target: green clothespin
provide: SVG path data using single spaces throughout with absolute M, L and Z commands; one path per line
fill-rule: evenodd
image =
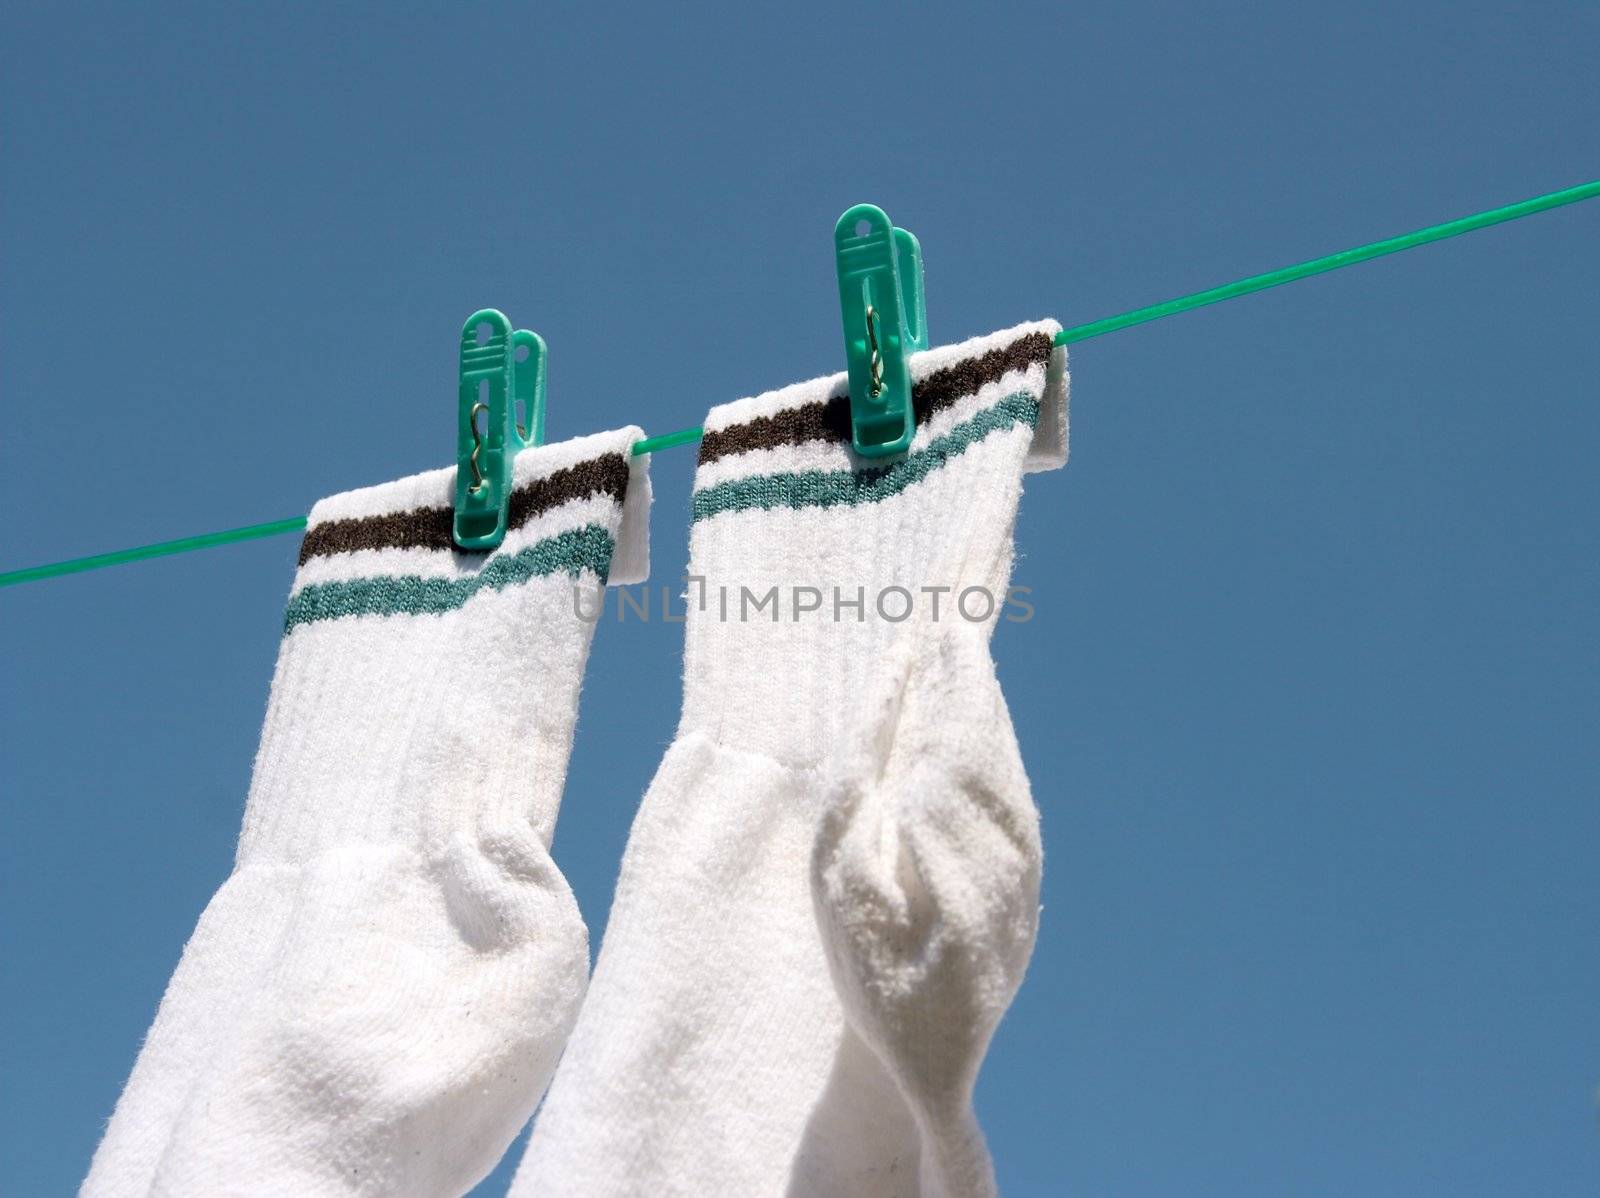
M 505 534 L 515 455 L 522 449 L 543 444 L 546 391 L 546 345 L 538 335 L 526 330 L 512 331 L 506 315 L 487 308 L 473 314 L 463 325 L 460 354 L 458 406 L 458 463 L 455 492 L 454 541 L 461 549 L 489 549 L 499 546 Z M 524 361 L 516 360 L 524 346 L 528 350 Z
M 923 267 L 919 244 L 910 232 L 893 226 L 883 210 L 863 203 L 847 209 L 835 226 L 836 261 L 848 365 L 853 448 L 866 457 L 886 456 L 907 449 L 915 432 L 908 355 L 928 348 Z

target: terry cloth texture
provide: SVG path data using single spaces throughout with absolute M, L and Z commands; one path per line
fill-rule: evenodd
M 648 566 L 648 459 L 629 457 L 640 430 L 631 428 L 524 451 L 516 456 L 509 532 L 494 552 L 460 553 L 451 543 L 452 468 L 333 497 L 315 505 L 303 543 L 233 872 L 207 906 L 175 972 L 82 1190 L 85 1195 L 441 1195 L 463 1193 L 491 1169 L 539 1101 L 586 988 L 587 934 L 570 890 L 548 854 L 563 790 L 581 680 L 594 625 L 579 616 L 573 589 L 641 579 Z
M 993 1180 L 969 1099 L 991 1033 L 1020 981 L 1036 928 L 1040 850 L 1034 809 L 989 655 L 988 639 L 1005 603 L 1022 474 L 1066 461 L 1067 363 L 1047 321 L 913 356 L 916 438 L 902 456 L 863 460 L 850 448 L 845 377 L 834 375 L 712 410 L 694 486 L 683 713 L 677 734 L 636 816 L 590 992 L 511 1189 L 515 1195 L 982 1195 Z

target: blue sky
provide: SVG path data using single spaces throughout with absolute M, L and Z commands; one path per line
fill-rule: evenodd
M 455 342 L 467 313 L 496 305 L 550 343 L 550 439 L 636 422 L 656 433 L 698 423 L 709 405 L 842 367 L 830 233 L 844 206 L 870 199 L 922 239 L 936 344 L 1048 315 L 1074 323 L 1598 176 L 1595 6 L 1055 4 L 894 9 L 860 3 L 783 11 L 755 6 L 11 6 L 0 54 L 1 569 L 306 512 L 318 496 L 452 461 Z M 1034 621 L 1000 626 L 994 649 L 1044 820 L 1044 925 L 1029 977 L 988 1058 L 978 1100 L 1007 1195 L 1585 1195 L 1598 1187 L 1600 778 L 1599 340 L 1593 335 L 1600 206 L 1594 202 L 1087 343 L 1073 350 L 1073 459 L 1065 472 L 1028 480 L 1015 581 L 1033 588 Z M 10 1192 L 64 1194 L 80 1179 L 188 931 L 231 859 L 296 550 L 290 536 L 0 591 L 0 875 L 3 879 L 1 1156 Z M 596 639 L 556 850 L 598 942 L 629 820 L 677 719 L 680 626 L 603 624 Z M 692 451 L 656 456 L 655 581 L 682 575 Z

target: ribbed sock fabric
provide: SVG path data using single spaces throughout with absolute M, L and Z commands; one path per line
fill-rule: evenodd
M 512 1195 L 871 1195 L 980 1193 L 993 1182 L 970 1108 L 971 1079 L 1025 965 L 1037 916 L 1038 842 L 1032 808 L 986 647 L 1005 595 L 1022 473 L 1062 465 L 1066 452 L 1066 354 L 1051 347 L 1056 324 L 1038 323 L 915 356 L 911 364 L 919 429 L 906 455 L 867 462 L 852 453 L 843 378 L 835 375 L 715 409 L 707 420 L 693 502 L 684 707 L 678 732 L 636 816 L 592 985 L 513 1185 Z M 950 751 L 915 761 L 940 736 Z M 904 862 L 885 878 L 883 861 Z
M 588 968 L 586 927 L 549 851 L 567 770 L 580 684 L 594 625 L 576 614 L 573 587 L 641 579 L 647 571 L 649 487 L 646 460 L 628 456 L 641 431 L 632 428 L 525 451 L 516 458 L 508 535 L 490 554 L 459 554 L 451 542 L 453 468 L 336 496 L 314 507 L 301 551 L 234 869 L 206 909 L 182 957 L 81 1192 L 85 1195 L 441 1195 L 463 1193 L 491 1169 L 540 1099 L 582 998 Z

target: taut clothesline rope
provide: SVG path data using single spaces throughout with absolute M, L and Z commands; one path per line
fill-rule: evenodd
M 1063 330 L 1054 337 L 1057 345 L 1073 344 L 1097 336 L 1263 290 L 1600 195 L 1600 180 L 1593 181 L 1364 245 Z M 307 520 L 303 516 L 241 527 L 0 573 L 0 587 L 145 559 L 303 530 Z M 690 443 L 703 437 L 703 428 L 693 427 L 642 440 L 634 445 L 633 452 L 639 454 Z

